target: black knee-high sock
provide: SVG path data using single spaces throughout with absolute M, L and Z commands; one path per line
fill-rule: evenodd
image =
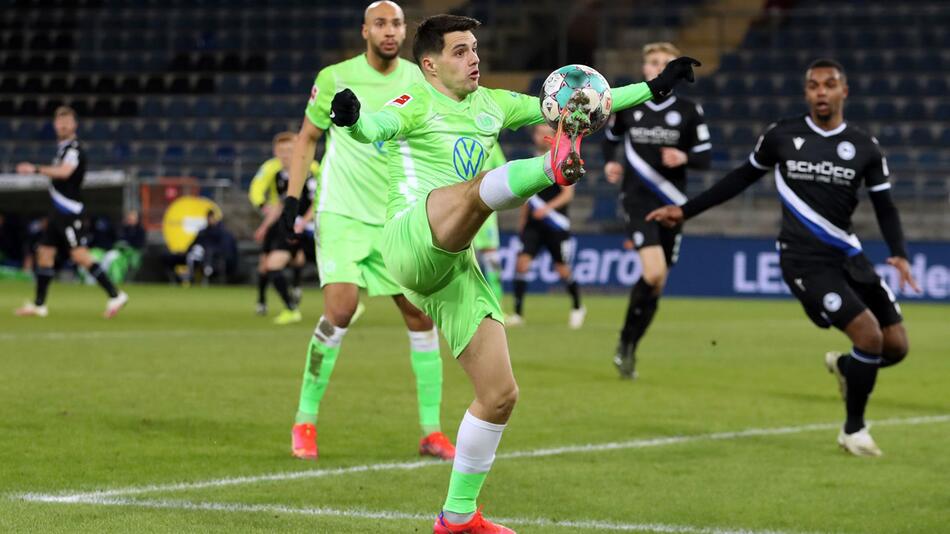
M 864 418 L 867 402 L 874 387 L 881 359 L 880 355 L 875 355 L 854 347 L 851 353 L 840 358 L 838 362 L 839 368 L 845 376 L 847 381 L 847 390 L 846 405 L 847 417 L 845 425 L 845 433 L 853 433 L 862 429 L 865 425 Z
M 301 287 L 302 273 L 302 267 L 294 266 L 292 269 L 292 281 L 291 283 L 292 287 L 297 288 Z
M 116 288 L 105 272 L 102 269 L 99 263 L 94 263 L 89 267 L 88 271 L 96 280 L 101 287 L 106 291 L 110 298 L 114 298 L 118 296 L 118 292 Z
M 572 309 L 579 309 L 581 305 L 580 295 L 578 283 L 572 278 L 565 282 L 567 291 L 572 299 Z
M 36 281 L 36 293 L 34 302 L 36 306 L 43 306 L 47 297 L 49 285 L 55 273 L 54 269 L 50 268 L 45 268 L 37 267 L 34 272 Z
M 635 348 L 652 321 L 658 306 L 658 298 L 654 293 L 654 287 L 640 279 L 631 290 L 624 326 L 621 332 L 621 343 L 630 344 Z
M 296 309 L 296 304 L 290 294 L 288 289 L 287 282 L 282 270 L 269 271 L 269 277 L 271 282 L 277 291 L 288 310 L 292 310 Z
M 269 276 L 267 272 L 258 272 L 258 282 L 257 286 L 258 290 L 258 298 L 257 300 L 258 304 L 265 305 L 266 303 L 266 290 Z
M 514 290 L 515 312 L 518 315 L 523 315 L 523 310 L 524 298 L 527 288 L 527 281 L 520 276 L 516 274 L 516 278 L 514 282 Z

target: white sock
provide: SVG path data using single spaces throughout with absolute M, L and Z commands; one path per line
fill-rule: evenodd
M 431 352 L 440 350 L 439 344 L 438 331 L 434 326 L 430 331 L 408 331 L 410 342 L 410 347 L 413 352 Z
M 485 473 L 491 469 L 505 424 L 496 424 L 481 420 L 466 411 L 458 431 L 456 442 L 456 454 L 453 465 L 453 469 L 462 473 Z
M 509 163 L 488 172 L 483 178 L 479 188 L 479 193 L 481 198 L 489 208 L 495 211 L 515 208 L 523 204 L 525 200 L 517 196 L 511 189 L 509 182 Z
M 321 343 L 330 348 L 338 347 L 342 342 L 343 338 L 348 330 L 347 328 L 343 328 L 332 325 L 324 316 L 321 316 L 313 333 L 314 337 Z

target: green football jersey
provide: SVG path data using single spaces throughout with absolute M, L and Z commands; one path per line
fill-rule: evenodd
M 331 101 L 336 93 L 348 88 L 355 93 L 366 111 L 375 111 L 381 108 L 395 92 L 402 91 L 424 79 L 415 63 L 400 58 L 394 71 L 386 75 L 381 74 L 369 65 L 364 53 L 353 58 L 324 68 L 317 75 L 306 110 L 306 118 L 317 127 L 327 131 L 327 140 L 315 202 L 317 211 L 340 214 L 369 224 L 382 225 L 385 220 L 387 193 L 389 182 L 384 142 L 368 144 L 360 143 L 332 123 L 329 117 Z
M 428 195 L 434 189 L 473 179 L 483 170 L 503 128 L 513 129 L 544 122 L 538 98 L 507 90 L 479 88 L 459 103 L 439 92 L 427 81 L 412 86 L 374 113 L 362 113 L 356 123 L 348 128 L 354 139 L 366 143 L 385 141 L 390 179 L 386 218 L 399 216 Z M 613 108 L 618 111 L 641 103 L 653 97 L 645 82 L 613 89 Z

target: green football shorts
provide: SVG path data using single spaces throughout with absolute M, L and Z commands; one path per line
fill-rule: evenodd
M 356 285 L 367 290 L 368 296 L 388 296 L 402 294 L 403 290 L 386 268 L 380 249 L 384 227 L 365 223 L 336 213 L 321 212 L 317 215 L 316 242 L 316 256 L 320 279 L 321 287 L 333 283 L 347 283 Z
M 497 212 L 490 215 L 474 238 L 472 243 L 472 247 L 475 251 L 479 251 L 487 249 L 500 249 L 500 239 Z
M 472 247 L 459 252 L 447 252 L 434 245 L 424 202 L 420 202 L 385 223 L 381 250 L 387 266 L 396 280 L 404 289 L 405 296 L 432 319 L 442 332 L 456 359 L 470 342 L 482 320 L 489 317 L 503 324 L 504 317 L 498 300 L 479 268 Z

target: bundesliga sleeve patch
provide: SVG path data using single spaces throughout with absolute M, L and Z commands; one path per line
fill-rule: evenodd
M 308 104 L 312 104 L 316 99 L 319 93 L 319 89 L 317 85 L 315 83 L 312 87 L 310 94 L 309 101 L 308 99 Z
M 386 105 L 391 105 L 397 107 L 403 107 L 414 98 L 408 94 L 404 94 L 387 103 Z

